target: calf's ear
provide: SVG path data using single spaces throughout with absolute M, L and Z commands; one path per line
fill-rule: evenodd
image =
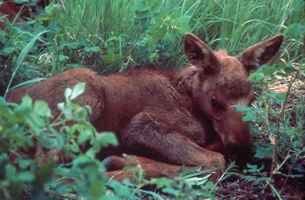
M 184 51 L 186 56 L 191 64 L 199 68 L 203 69 L 205 73 L 212 73 L 218 70 L 219 65 L 218 61 L 214 53 L 204 42 L 194 35 L 190 33 L 189 33 L 185 35 L 184 40 Z
M 255 70 L 256 69 L 260 66 L 266 63 L 277 54 L 284 39 L 283 35 L 277 35 L 250 47 L 245 50 L 237 56 L 239 59 L 244 65 L 246 67 L 247 71 Z

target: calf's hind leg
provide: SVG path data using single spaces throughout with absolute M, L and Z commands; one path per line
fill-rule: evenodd
M 176 177 L 181 166 L 175 165 L 170 164 L 153 160 L 146 158 L 138 156 L 132 155 L 133 156 L 124 157 L 114 156 L 110 156 L 103 160 L 103 164 L 106 166 L 108 173 L 107 171 L 107 176 L 112 179 L 116 179 L 117 180 L 122 181 L 127 178 L 132 178 L 134 174 L 136 169 L 135 168 L 136 166 L 140 166 L 145 172 L 144 171 L 144 176 L 146 179 L 163 177 L 172 178 Z M 124 170 L 122 170 L 122 169 L 127 166 L 133 167 L 132 168 Z
M 179 171 L 181 171 L 182 167 L 181 165 L 175 165 L 146 158 L 134 155 L 130 156 L 130 154 L 127 158 L 116 156 L 110 156 L 103 160 L 103 163 L 107 169 L 107 176 L 111 179 L 115 179 L 121 181 L 127 178 L 131 179 L 134 175 L 137 168 L 134 167 L 140 166 L 144 171 L 144 176 L 146 179 L 163 177 L 172 178 L 179 176 Z M 209 178 L 211 181 L 215 181 L 217 177 L 219 177 L 221 171 L 217 171 L 214 175 Z M 122 169 L 127 166 L 132 167 L 128 169 Z M 183 167 L 185 170 L 191 167 Z M 200 168 L 195 170 L 202 170 Z
M 180 166 L 184 165 L 187 166 L 195 166 L 203 164 L 205 169 L 216 168 L 225 168 L 225 160 L 222 154 L 204 149 L 173 127 L 168 125 L 168 120 L 157 117 L 155 117 L 160 115 L 153 115 L 148 112 L 142 112 L 135 116 L 128 125 L 124 131 L 123 136 L 121 139 L 122 145 L 133 153 L 141 152 L 146 156 Z

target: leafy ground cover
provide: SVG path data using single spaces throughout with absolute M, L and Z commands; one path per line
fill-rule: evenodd
M 45 9 L 41 9 L 36 17 L 28 20 L 24 23 L 8 22 L 6 30 L 0 30 L 0 88 L 3 95 L 0 100 L 0 199 L 79 199 L 83 198 L 118 199 L 200 199 L 204 198 L 231 199 L 304 199 L 305 143 L 305 87 L 304 83 L 305 73 L 305 38 L 305 4 L 303 0 L 239 1 L 222 1 L 180 0 L 172 1 L 128 0 L 115 1 L 105 0 L 66 0 L 64 1 L 52 1 Z M 65 93 L 66 101 L 58 105 L 62 115 L 58 118 L 54 119 L 46 103 L 41 101 L 34 102 L 26 96 L 20 105 L 7 103 L 4 98 L 7 92 L 14 87 L 37 82 L 69 68 L 88 67 L 102 74 L 123 70 L 146 63 L 153 63 L 163 68 L 178 69 L 187 62 L 183 55 L 182 38 L 185 32 L 193 32 L 215 49 L 224 48 L 231 54 L 237 53 L 249 46 L 278 33 L 285 34 L 285 41 L 279 55 L 272 64 L 262 66 L 249 77 L 257 91 L 257 98 L 251 107 L 236 107 L 246 112 L 243 120 L 250 121 L 255 145 L 252 160 L 243 171 L 239 170 L 231 164 L 218 182 L 212 183 L 204 176 L 191 170 L 182 172 L 180 176 L 172 180 L 162 179 L 145 180 L 142 176 L 143 172 L 140 167 L 135 175 L 136 182 L 126 180 L 122 183 L 109 179 L 102 174 L 106 170 L 95 157 L 95 153 L 108 144 L 117 144 L 112 133 L 98 133 L 87 120 L 91 108 L 81 107 L 73 103 L 73 99 L 86 88 L 81 84 L 69 89 Z M 59 151 L 63 151 L 74 159 L 66 164 L 57 165 L 55 161 L 43 159 L 47 157 L 56 156 Z M 82 145 L 89 141 L 93 146 L 85 152 L 80 151 Z M 84 133 L 78 137 L 74 136 L 76 131 Z M 69 124 L 72 119 L 77 123 Z M 149 188 L 154 185 L 154 189 Z

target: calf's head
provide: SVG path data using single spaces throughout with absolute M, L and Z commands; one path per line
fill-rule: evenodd
M 237 160 L 246 158 L 250 153 L 252 141 L 249 131 L 248 124 L 242 120 L 243 112 L 238 112 L 234 109 L 234 105 L 244 105 L 248 106 L 254 98 L 254 94 L 251 85 L 247 80 L 250 71 L 255 69 L 261 65 L 267 62 L 276 55 L 283 41 L 283 35 L 278 35 L 267 40 L 259 43 L 247 49 L 236 56 L 230 56 L 223 50 L 213 52 L 205 43 L 195 36 L 191 34 L 187 34 L 184 39 L 184 51 L 190 63 L 200 71 L 198 80 L 192 84 L 192 94 L 198 107 L 204 114 L 212 120 L 213 127 L 218 134 L 224 147 L 225 153 L 231 158 Z

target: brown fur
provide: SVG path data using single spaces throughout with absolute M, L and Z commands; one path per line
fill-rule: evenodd
M 57 115 L 56 104 L 64 100 L 63 94 L 66 87 L 74 85 L 78 82 L 86 82 L 86 91 L 77 101 L 82 104 L 91 106 L 93 112 L 89 119 L 98 131 L 115 131 L 120 143 L 118 148 L 111 150 L 111 154 L 118 153 L 124 153 L 135 154 L 134 158 L 145 168 L 148 177 L 166 176 L 171 177 L 175 176 L 180 165 L 192 166 L 206 164 L 206 168 L 226 166 L 223 154 L 236 159 L 242 159 L 249 155 L 252 142 L 247 123 L 242 121 L 243 113 L 235 111 L 232 105 L 249 105 L 253 99 L 253 92 L 250 84 L 247 80 L 250 71 L 271 59 L 278 51 L 283 40 L 283 35 L 276 36 L 249 48 L 237 56 L 228 56 L 225 51 L 212 51 L 207 45 L 194 35 L 188 33 L 184 39 L 185 53 L 190 62 L 190 66 L 177 72 L 154 69 L 132 69 L 127 71 L 106 76 L 99 76 L 87 69 L 72 69 L 43 82 L 14 90 L 8 94 L 7 101 L 19 102 L 22 96 L 27 92 L 33 99 L 43 99 L 48 101 L 53 112 Z M 128 160 L 114 156 L 107 158 L 104 162 L 112 172 L 108 175 L 115 175 L 121 167 L 127 164 Z M 126 172 L 116 178 L 121 179 L 130 176 L 131 172 Z M 139 157 L 144 156 L 155 160 Z M 156 159 L 167 163 L 155 161 Z
M 17 22 L 26 22 L 26 19 L 32 17 L 31 14 L 34 11 L 38 9 L 36 8 L 42 7 L 44 8 L 50 2 L 47 0 L 38 0 L 34 5 L 30 6 L 26 6 L 25 7 L 26 3 L 16 3 L 9 0 L 3 0 L 3 1 L 0 5 L 0 16 L 1 18 L 5 17 L 8 21 L 13 22 L 14 20 Z M 0 27 L 1 29 L 5 29 L 7 24 L 6 23 L 6 22 L 1 21 L 0 23 Z

